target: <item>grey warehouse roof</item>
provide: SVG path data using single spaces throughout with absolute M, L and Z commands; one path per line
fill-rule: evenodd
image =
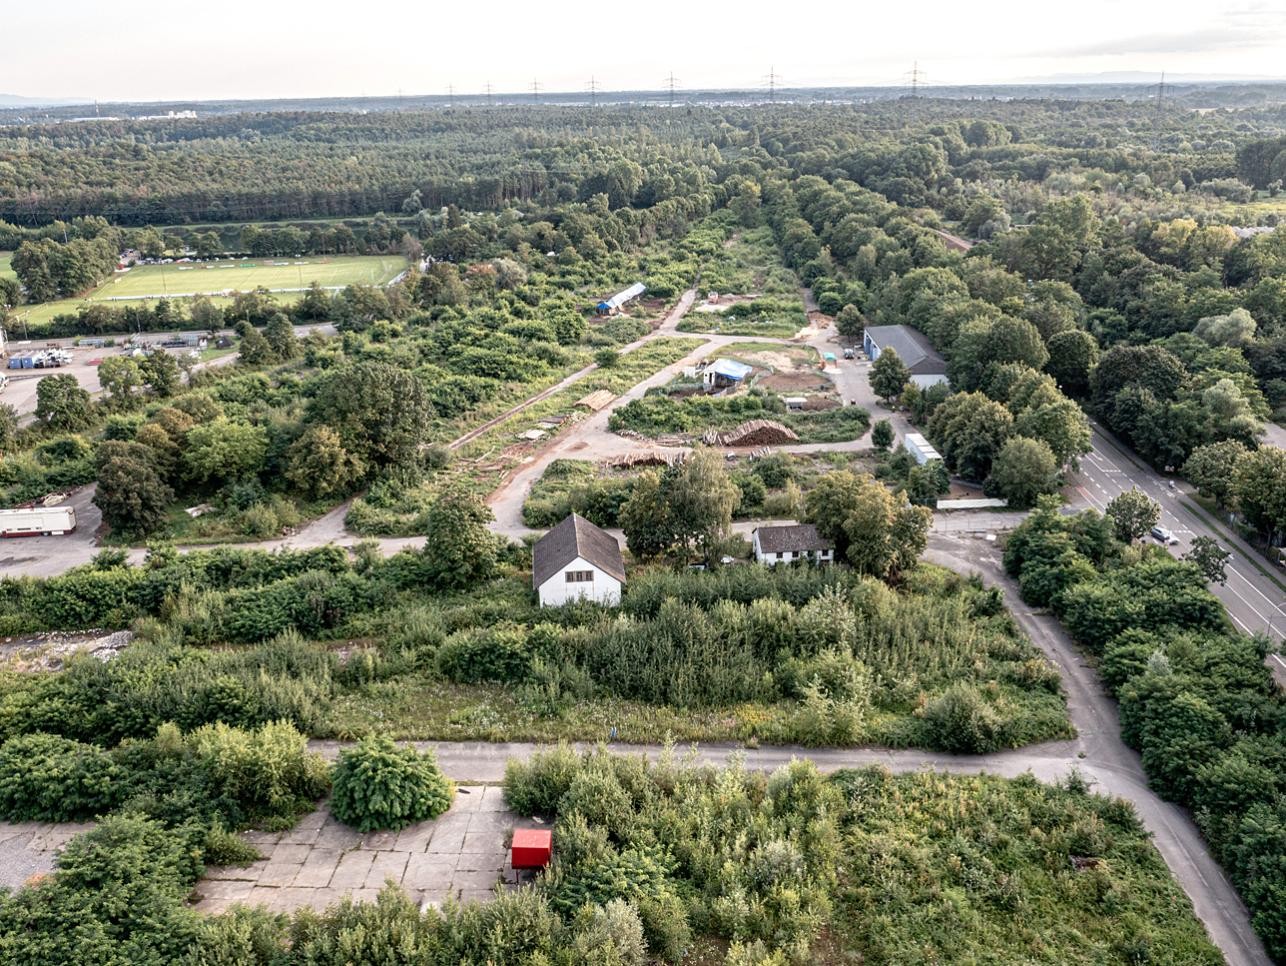
M 901 325 L 868 326 L 865 331 L 870 340 L 882 350 L 893 348 L 913 375 L 945 375 L 947 370 L 945 361 L 921 332 L 909 326 Z
M 533 585 L 538 588 L 577 558 L 582 558 L 623 583 L 626 579 L 622 556 L 616 539 L 602 529 L 574 513 L 551 529 L 534 544 L 532 552 L 533 570 Z
M 760 551 L 767 553 L 800 552 L 833 549 L 833 543 L 820 537 L 815 526 L 811 524 L 792 525 L 756 528 Z

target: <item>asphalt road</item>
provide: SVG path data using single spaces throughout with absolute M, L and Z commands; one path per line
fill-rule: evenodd
M 1225 606 L 1234 625 L 1243 633 L 1263 633 L 1279 643 L 1286 638 L 1286 571 L 1271 575 L 1273 567 L 1223 525 L 1216 527 L 1189 507 L 1196 505 L 1191 487 L 1176 478 L 1172 490 L 1169 479 L 1154 471 L 1098 425 L 1093 426 L 1092 452 L 1082 460 L 1079 472 L 1072 474 L 1067 494 L 1073 504 L 1102 511 L 1115 496 L 1136 487 L 1162 506 L 1160 525 L 1172 531 L 1179 542 L 1168 549 L 1178 557 L 1188 550 L 1196 536 L 1210 536 L 1234 555 L 1227 568 L 1227 583 L 1211 587 Z M 1269 663 L 1279 683 L 1286 688 L 1286 661 L 1279 655 L 1270 655 Z

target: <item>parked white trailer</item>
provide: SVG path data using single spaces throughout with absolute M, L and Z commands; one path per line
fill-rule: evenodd
M 10 509 L 0 510 L 0 537 L 45 536 L 63 535 L 74 530 L 77 524 L 74 507 L 63 506 L 61 507 Z

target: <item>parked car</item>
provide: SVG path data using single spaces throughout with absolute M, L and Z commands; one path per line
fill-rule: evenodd
M 848 347 L 844 349 L 843 354 L 844 359 L 850 360 L 855 358 L 855 351 L 852 347 Z

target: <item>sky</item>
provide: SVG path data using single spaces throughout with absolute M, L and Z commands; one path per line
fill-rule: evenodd
M 36 4 L 6 0 L 0 7 L 0 33 L 6 37 L 0 62 L 0 94 L 129 101 L 424 94 L 482 91 L 488 81 L 496 91 L 530 91 L 534 79 L 546 91 L 587 89 L 592 77 L 601 90 L 659 89 L 672 71 L 682 88 L 756 88 L 774 71 L 783 86 L 900 85 L 916 63 L 930 85 L 1010 82 L 1061 75 L 1122 71 L 1154 73 L 1286 77 L 1286 1 L 1243 0 L 1229 3 L 1186 0 L 1088 0 L 1056 5 L 1000 0 L 805 4 L 680 0 L 612 4 L 597 0 L 491 0 L 485 3 L 327 0 L 224 0 L 170 5 L 73 0 Z

